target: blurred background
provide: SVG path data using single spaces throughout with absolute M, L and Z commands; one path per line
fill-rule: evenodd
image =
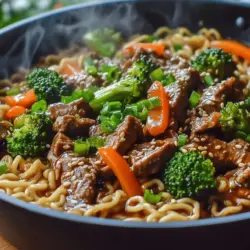
M 2 28 L 8 25 L 20 20 L 28 17 L 34 15 L 50 10 L 62 7 L 79 3 L 83 3 L 92 0 L 0 0 L 0 28 Z
M 20 20 L 28 17 L 34 15 L 50 10 L 55 9 L 74 4 L 88 2 L 94 0 L 0 0 L 0 29 L 8 25 Z M 240 2 L 245 2 L 250 4 L 250 0 L 234 0 Z M 217 0 L 220 1 L 222 0 Z

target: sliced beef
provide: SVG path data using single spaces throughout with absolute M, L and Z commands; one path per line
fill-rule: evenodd
M 195 88 L 199 85 L 200 81 L 200 77 L 198 72 L 191 68 L 181 59 L 176 58 L 168 62 L 166 70 L 174 75 L 176 79 L 176 82 L 169 85 L 164 88 L 170 98 L 171 116 L 176 120 L 178 124 L 183 124 L 186 118 L 186 111 L 189 104 L 188 100 L 191 92 Z
M 136 176 L 143 177 L 147 177 L 153 174 L 157 173 L 164 168 L 168 159 L 172 158 L 177 148 L 177 144 L 176 140 L 172 139 L 167 139 L 165 140 L 153 140 L 153 141 L 140 144 L 135 144 L 132 148 L 128 155 L 128 161 L 131 166 L 132 170 L 135 172 Z
M 192 134 L 201 133 L 203 133 L 208 130 L 218 128 L 220 127 L 220 123 L 219 121 L 220 117 L 220 113 L 218 112 L 213 112 L 208 116 L 196 117 L 192 120 L 191 125 L 192 126 L 191 130 Z
M 58 132 L 64 133 L 70 136 L 74 136 L 72 137 L 79 136 L 88 136 L 89 132 L 89 128 L 95 124 L 95 120 L 94 120 L 87 118 L 81 118 L 71 115 L 67 115 L 63 116 L 60 116 L 58 117 L 53 125 L 53 131 Z
M 200 113 L 209 114 L 213 112 L 219 112 L 226 100 L 232 96 L 234 91 L 233 92 L 234 86 L 238 84 L 237 83 L 234 77 L 232 77 L 228 79 L 206 89 L 203 93 L 200 99 L 197 107 Z
M 183 151 L 192 151 L 192 150 L 201 152 L 205 156 L 210 158 L 214 163 L 217 172 L 221 172 L 227 169 L 239 167 L 250 162 L 250 144 L 241 139 L 236 139 L 228 143 L 207 135 L 202 136 L 193 138 L 192 143 L 187 145 L 182 148 Z
M 99 123 L 98 125 L 94 125 L 90 127 L 89 132 L 89 137 L 94 136 L 103 136 L 104 138 L 104 134 L 102 130 L 101 131 L 101 127 Z
M 73 149 L 73 142 L 70 138 L 66 136 L 62 133 L 57 133 L 53 140 L 50 150 L 47 157 L 50 162 L 51 166 L 53 166 L 62 153 L 68 151 L 72 151 Z
M 95 201 L 96 193 L 97 191 L 95 186 L 96 184 L 97 170 L 95 166 L 91 162 L 89 158 L 83 157 L 79 157 L 71 153 L 63 153 L 54 166 L 54 168 L 58 174 L 59 173 L 61 174 L 56 176 L 60 176 L 61 184 L 66 188 L 68 193 L 67 196 L 67 202 L 65 206 L 66 208 L 70 208 L 74 207 L 78 203 L 93 204 Z
M 74 89 L 80 88 L 78 89 L 86 89 L 90 86 L 101 86 L 102 81 L 98 75 L 97 76 L 93 76 L 88 74 L 84 72 L 82 72 L 72 75 L 63 75 L 63 78 L 67 85 Z
M 58 117 L 68 115 L 77 115 L 81 117 L 93 117 L 94 115 L 92 110 L 88 103 L 87 103 L 82 99 L 84 98 L 81 98 L 68 104 L 60 103 L 58 103 L 50 105 L 48 109 L 50 113 L 50 116 L 52 120 L 56 120 Z
M 106 141 L 106 145 L 112 147 L 117 150 L 120 154 L 124 154 L 131 148 L 134 143 L 138 141 L 138 139 L 142 137 L 143 131 L 142 125 L 140 121 L 136 118 L 132 116 L 127 116 L 124 120 L 117 128 L 115 132 L 107 136 Z

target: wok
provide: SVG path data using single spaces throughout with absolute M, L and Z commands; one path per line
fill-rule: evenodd
M 198 29 L 202 23 L 207 27 L 215 27 L 221 31 L 224 36 L 248 42 L 250 33 L 248 26 L 250 22 L 250 3 L 235 3 L 231 1 L 195 0 L 177 0 L 161 1 L 156 0 L 152 1 L 118 1 L 99 3 L 82 4 L 51 12 L 19 22 L 0 31 L 0 78 L 7 77 L 19 67 L 30 67 L 39 56 L 55 52 L 79 42 L 83 33 L 88 30 L 97 27 L 113 27 L 122 31 L 126 36 L 139 32 L 151 32 L 160 26 L 165 25 L 173 27 L 184 25 L 194 30 Z M 15 199 L 0 192 L 0 231 L 4 237 L 19 249 L 30 250 L 84 249 L 89 250 L 110 249 L 185 249 L 241 249 L 245 250 L 250 249 L 250 244 L 248 239 L 250 224 L 250 213 L 244 213 L 227 217 L 204 219 L 196 221 L 173 222 L 158 224 L 159 223 L 126 222 L 114 220 L 77 216 L 51 210 Z

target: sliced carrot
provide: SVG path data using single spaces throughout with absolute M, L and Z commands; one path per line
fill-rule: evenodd
M 79 73 L 81 70 L 81 69 L 75 61 L 71 60 L 66 60 L 62 61 L 62 62 L 60 66 L 62 67 L 62 72 L 60 72 L 61 74 L 72 75 Z
M 162 56 L 164 53 L 164 49 L 165 49 L 164 45 L 155 43 L 137 43 L 132 45 L 131 45 L 125 48 L 125 52 L 128 52 L 132 54 L 134 53 L 136 49 L 140 49 L 141 48 L 146 50 L 147 51 L 152 51 L 156 53 L 160 56 Z
M 24 107 L 20 106 L 15 106 L 11 108 L 10 108 L 5 115 L 6 119 L 11 120 L 18 116 L 23 114 L 24 112 L 25 114 L 26 109 Z
M 164 88 L 160 82 L 156 80 L 148 91 L 148 98 L 157 97 L 158 97 L 161 103 L 162 104 L 158 107 L 149 110 L 148 115 L 147 121 L 146 128 L 148 131 L 152 136 L 156 136 L 162 133 L 167 129 L 169 122 L 169 112 L 170 114 L 169 107 L 169 99 L 167 93 L 166 93 Z
M 210 46 L 213 48 L 220 48 L 225 52 L 230 53 L 237 56 L 241 57 L 249 62 L 250 62 L 250 47 L 248 47 L 245 45 L 239 42 L 232 40 L 215 40 L 217 41 L 212 41 Z
M 7 96 L 5 97 L 5 101 L 8 105 L 12 107 L 17 106 L 22 106 L 26 108 L 29 108 L 32 104 L 36 102 L 37 99 L 34 92 L 34 89 L 32 89 L 27 92 L 22 94 L 19 94 L 15 96 Z
M 129 197 L 140 195 L 142 196 L 142 190 L 133 172 L 130 168 L 130 167 L 124 158 L 112 148 L 99 148 L 98 150 L 102 158 L 107 165 L 111 168 L 118 179 L 121 185 L 123 190 L 127 193 Z

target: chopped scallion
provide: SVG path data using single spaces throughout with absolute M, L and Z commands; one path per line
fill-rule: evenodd
M 7 96 L 13 96 L 21 93 L 19 89 L 13 88 L 7 91 Z
M 194 108 L 196 107 L 198 103 L 200 98 L 200 94 L 198 92 L 194 91 L 191 93 L 190 99 L 189 97 L 189 102 L 191 107 Z
M 84 61 L 84 70 L 90 75 L 96 75 L 98 72 L 97 68 L 94 63 L 94 60 L 90 58 L 86 58 Z
M 162 83 L 163 86 L 166 86 L 171 84 L 176 81 L 176 80 L 175 76 L 171 73 L 167 74 L 164 76 L 164 78 L 161 83 Z
M 0 161 L 0 175 L 5 174 L 8 170 L 8 168 L 6 162 L 2 161 Z
M 209 74 L 205 76 L 204 79 L 205 82 L 207 86 L 211 86 L 215 84 L 213 77 Z
M 180 134 L 178 137 L 178 147 L 181 147 L 187 144 L 187 135 L 185 134 Z
M 182 49 L 184 47 L 180 44 L 174 44 L 173 47 L 175 51 L 176 52 Z
M 161 192 L 157 194 L 154 194 L 151 190 L 147 189 L 146 189 L 144 193 L 144 200 L 151 204 L 155 204 L 154 205 L 160 202 L 162 197 L 162 193 Z

